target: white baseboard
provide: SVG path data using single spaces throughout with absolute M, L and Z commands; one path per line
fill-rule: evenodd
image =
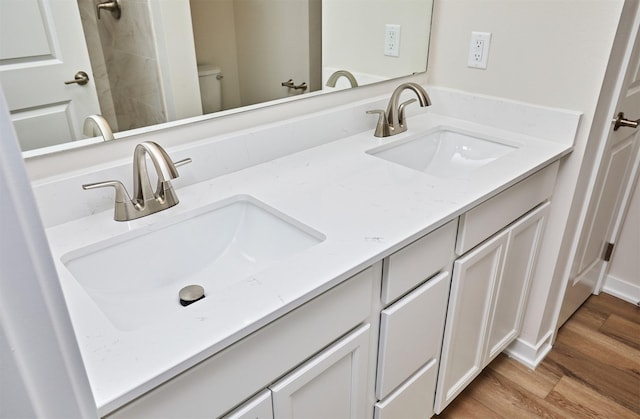
M 604 285 L 601 291 L 636 305 L 640 302 L 640 284 L 633 284 L 610 275 L 608 275 Z
M 519 338 L 518 338 L 505 349 L 505 354 L 531 369 L 535 369 L 546 356 L 552 348 L 551 341 L 553 335 L 553 331 L 549 331 L 537 344 L 533 345 Z

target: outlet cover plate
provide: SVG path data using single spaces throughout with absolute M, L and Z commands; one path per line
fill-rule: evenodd
M 386 24 L 385 27 L 384 56 L 399 57 L 400 41 L 400 34 L 401 26 L 396 24 Z
M 491 39 L 491 33 L 487 32 L 472 32 L 468 60 L 468 67 L 482 69 L 487 69 L 487 64 Z

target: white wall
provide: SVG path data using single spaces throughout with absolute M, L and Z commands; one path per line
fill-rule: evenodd
M 568 249 L 560 247 L 564 232 L 575 230 L 576 219 L 570 213 L 572 200 L 582 198 L 576 195 L 576 190 L 581 190 L 578 178 L 606 69 L 623 1 L 619 0 L 555 0 L 437 0 L 434 12 L 434 24 L 429 64 L 428 79 L 431 84 L 502 97 L 548 106 L 565 108 L 584 112 L 572 154 L 562 162 L 531 295 L 521 338 L 535 346 L 551 335 L 555 321 L 554 315 L 561 279 L 555 275 L 567 258 Z M 486 71 L 466 67 L 471 31 L 492 32 L 491 46 Z
M 626 218 L 623 224 L 622 231 L 615 248 L 608 277 L 603 289 L 606 292 L 624 299 L 635 304 L 640 301 L 640 182 L 638 182 L 635 189 Z

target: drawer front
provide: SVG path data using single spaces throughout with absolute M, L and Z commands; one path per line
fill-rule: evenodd
M 378 400 L 383 399 L 422 366 L 432 359 L 439 360 L 444 328 L 450 282 L 450 272 L 443 272 L 388 308 L 382 311 L 381 316 L 378 372 L 376 386 L 376 396 Z
M 384 400 L 375 404 L 374 419 L 398 419 L 402 418 L 421 419 L 427 419 L 434 415 L 433 409 L 434 397 L 436 389 L 436 381 L 438 369 L 438 363 L 436 359 L 432 359 L 428 364 L 423 367 L 400 387 Z
M 430 277 L 444 269 L 449 269 L 449 265 L 452 260 L 457 228 L 457 220 L 453 220 L 400 250 L 387 258 L 385 262 L 381 297 L 384 304 L 389 304 Z
M 555 162 L 490 199 L 475 207 L 461 216 L 460 220 L 456 245 L 456 254 L 462 255 L 520 217 L 551 196 L 554 188 L 559 162 Z

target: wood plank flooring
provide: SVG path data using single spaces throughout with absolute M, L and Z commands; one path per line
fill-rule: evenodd
M 554 347 L 534 372 L 504 355 L 498 356 L 437 418 L 558 418 L 640 418 L 640 308 L 604 293 L 597 296 L 591 296 L 560 330 Z

